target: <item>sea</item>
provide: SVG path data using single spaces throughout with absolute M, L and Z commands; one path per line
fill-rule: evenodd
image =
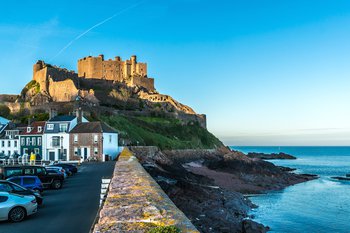
M 298 158 L 295 160 L 270 160 L 270 162 L 280 166 L 285 166 L 298 169 L 294 172 L 301 173 L 316 174 L 320 178 L 315 180 L 288 187 L 283 190 L 270 192 L 263 194 L 250 197 L 251 201 L 259 207 L 252 210 L 250 214 L 254 216 L 254 220 L 270 227 L 272 232 L 285 233 L 350 233 L 350 181 L 341 181 L 330 178 L 336 176 L 344 176 L 350 173 L 350 147 L 274 147 L 232 146 L 231 148 L 245 153 L 252 152 L 274 153 L 285 152 Z

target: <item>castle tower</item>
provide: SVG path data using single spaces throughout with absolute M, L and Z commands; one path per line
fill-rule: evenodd
M 35 74 L 40 70 L 44 68 L 45 63 L 43 61 L 39 60 L 33 65 L 33 79 L 35 78 Z

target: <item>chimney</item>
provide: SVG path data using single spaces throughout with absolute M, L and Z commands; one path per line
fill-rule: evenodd
M 82 119 L 83 115 L 82 110 L 80 107 L 76 110 L 77 124 L 78 124 L 82 123 Z
M 57 117 L 57 111 L 55 109 L 51 109 L 50 107 L 49 116 L 50 120 L 51 119 L 55 117 L 56 115 Z

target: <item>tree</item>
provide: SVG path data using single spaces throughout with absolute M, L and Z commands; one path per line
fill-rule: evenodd
M 0 107 L 0 116 L 5 117 L 3 118 L 8 118 L 10 114 L 11 111 L 10 110 L 8 106 L 1 104 Z

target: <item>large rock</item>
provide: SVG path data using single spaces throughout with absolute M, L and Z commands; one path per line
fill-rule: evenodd
M 265 227 L 264 225 L 258 223 L 251 220 L 244 220 L 242 223 L 242 233 L 266 233 L 269 229 L 269 227 Z

